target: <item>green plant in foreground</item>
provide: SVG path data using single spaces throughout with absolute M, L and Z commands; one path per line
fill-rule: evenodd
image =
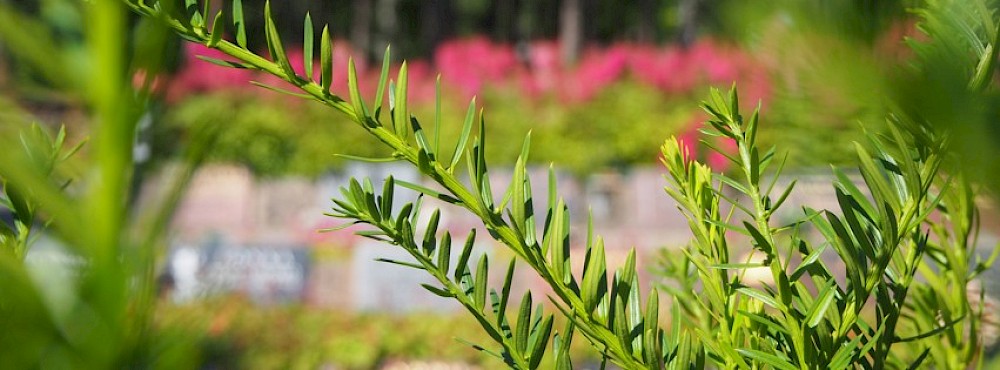
M 127 40 L 145 46 L 153 45 L 167 31 L 160 26 L 147 33 L 128 34 L 126 8 L 117 0 L 99 0 L 83 3 L 62 4 L 85 15 L 84 41 L 55 39 L 45 24 L 5 3 L 0 4 L 0 37 L 12 57 L 29 62 L 49 86 L 79 103 L 93 132 L 84 157 L 65 161 L 77 148 L 66 147 L 66 132 L 50 134 L 40 125 L 20 126 L 33 118 L 20 113 L 3 116 L 3 123 L 15 135 L 0 135 L 0 181 L 3 185 L 0 207 L 13 214 L 13 224 L 0 226 L 0 318 L 0 368 L 67 368 L 90 369 L 158 367 L 166 368 L 195 367 L 189 343 L 152 332 L 152 311 L 156 300 L 154 267 L 163 247 L 163 236 L 175 205 L 203 154 L 205 140 L 199 139 L 185 151 L 186 164 L 177 176 L 163 184 L 163 198 L 154 197 L 140 208 L 128 203 L 133 183 L 133 146 L 137 124 L 149 98 L 150 78 L 137 88 L 130 77 L 140 70 L 155 72 L 155 66 L 141 62 L 159 61 L 156 53 L 143 54 L 150 59 L 133 58 Z M 33 261 L 26 257 L 33 240 L 44 233 L 60 257 Z
M 493 197 L 486 158 L 485 118 L 472 101 L 454 150 L 441 150 L 439 114 L 430 132 L 407 110 L 407 71 L 405 62 L 394 82 L 388 82 L 388 68 L 384 67 L 374 101 L 369 105 L 360 94 L 353 62 L 349 63 L 348 100 L 329 93 L 333 68 L 328 30 L 321 32 L 319 81 L 312 80 L 313 61 L 306 57 L 305 76 L 297 75 L 289 62 L 267 5 L 264 14 L 270 60 L 247 50 L 241 1 L 234 1 L 235 44 L 222 38 L 226 26 L 221 11 L 211 18 L 194 0 L 187 0 L 183 9 L 165 10 L 163 3 L 126 2 L 136 13 L 159 20 L 185 38 L 218 49 L 236 60 L 208 60 L 227 67 L 253 69 L 273 74 L 304 92 L 303 96 L 339 110 L 394 152 L 391 158 L 371 159 L 408 161 L 439 186 L 440 191 L 388 178 L 380 190 L 367 181 L 352 180 L 330 215 L 370 225 L 373 229 L 360 234 L 404 248 L 414 261 L 388 261 L 428 272 L 439 282 L 424 288 L 461 304 L 496 343 L 473 345 L 516 369 L 570 368 L 567 346 L 578 333 L 609 361 L 628 369 L 692 368 L 701 367 L 803 369 L 838 368 L 914 368 L 932 363 L 941 368 L 966 368 L 980 360 L 979 326 L 982 307 L 972 307 L 965 293 L 968 282 L 989 265 L 989 261 L 969 266 L 977 220 L 971 187 L 960 173 L 951 173 L 955 159 L 946 150 L 947 134 L 912 115 L 888 117 L 888 133 L 870 136 L 869 145 L 856 145 L 860 168 L 869 196 L 838 170 L 836 186 L 840 212 L 807 210 L 801 219 L 788 225 L 774 225 L 770 217 L 786 199 L 792 187 L 776 192 L 763 176 L 773 165 L 780 174 L 780 156 L 757 146 L 758 114 L 744 118 L 734 89 L 726 99 L 716 91 L 704 107 L 710 115 L 708 134 L 736 142 L 739 152 L 728 157 L 738 170 L 734 177 L 711 173 L 707 167 L 691 160 L 677 139 L 668 140 L 662 151 L 672 185 L 667 189 L 688 217 L 695 238 L 685 252 L 700 286 L 697 303 L 675 307 L 670 331 L 661 328 L 659 291 L 653 288 L 643 300 L 635 268 L 634 250 L 621 268 L 611 271 L 606 266 L 603 241 L 588 229 L 582 274 L 571 270 L 568 207 L 556 196 L 554 175 L 549 177 L 548 206 L 542 219 L 533 208 L 530 180 L 525 169 L 531 141 L 526 138 L 511 183 L 500 200 Z M 480 218 L 491 237 L 509 248 L 518 258 L 507 263 L 506 277 L 499 289 L 487 287 L 489 259 L 470 260 L 477 236 L 471 231 L 452 266 L 452 235 L 439 232 L 436 211 L 424 230 L 416 230 L 419 202 L 394 210 L 391 203 L 398 185 L 467 210 Z M 545 313 L 530 291 L 518 302 L 510 298 L 510 281 L 518 262 L 532 270 L 551 287 L 550 302 L 568 323 L 560 332 L 553 329 L 554 315 Z M 741 234 L 765 262 L 733 261 L 730 255 L 738 238 L 731 234 Z M 846 265 L 846 281 L 841 284 L 820 257 L 829 249 Z M 743 281 L 742 276 L 750 268 L 767 269 L 774 282 L 757 287 Z M 305 56 L 314 55 L 313 25 L 306 17 Z M 972 69 L 992 74 L 994 51 L 981 53 L 982 67 Z M 819 241 L 802 236 L 806 226 L 819 230 Z M 456 173 L 464 159 L 469 185 Z M 541 365 L 551 341 L 552 365 Z M 383 94 L 388 89 L 388 115 L 383 110 Z M 993 20 L 992 12 L 980 18 Z
M 691 159 L 681 143 L 671 138 L 662 149 L 670 185 L 667 190 L 686 214 L 695 237 L 685 252 L 681 278 L 693 302 L 674 303 L 670 328 L 661 327 L 659 289 L 653 288 L 643 297 L 632 251 L 621 268 L 611 271 L 606 264 L 603 240 L 587 230 L 582 274 L 571 270 L 569 212 L 557 195 L 554 176 L 549 175 L 549 199 L 544 218 L 536 214 L 526 163 L 531 141 L 525 140 L 511 184 L 500 199 L 493 198 L 485 152 L 487 141 L 484 115 L 471 103 L 458 141 L 451 150 L 441 150 L 439 114 L 430 134 L 407 109 L 406 64 L 392 83 L 384 66 L 373 105 L 362 100 L 353 63 L 349 63 L 349 100 L 329 93 L 333 68 L 329 32 L 321 32 L 319 82 L 294 73 L 267 6 L 264 15 L 270 60 L 248 50 L 240 1 L 234 2 L 235 43 L 222 39 L 226 27 L 222 11 L 209 20 L 210 4 L 187 0 L 182 9 L 169 2 L 125 2 L 135 13 L 160 22 L 190 41 L 204 43 L 233 57 L 235 61 L 211 60 L 226 67 L 255 69 L 275 75 L 301 90 L 304 95 L 342 112 L 392 151 L 392 157 L 373 159 L 408 161 L 439 186 L 440 191 L 388 178 L 377 191 L 368 180 L 350 182 L 330 214 L 373 226 L 361 235 L 402 247 L 414 261 L 389 261 L 429 272 L 439 283 L 424 288 L 462 304 L 495 343 L 473 345 L 513 368 L 571 368 L 567 349 L 574 337 L 581 337 L 609 361 L 628 369 L 692 368 L 696 367 L 805 369 L 836 368 L 968 368 L 982 360 L 979 336 L 983 307 L 970 304 L 966 287 L 992 260 L 972 262 L 978 224 L 973 187 L 956 168 L 948 133 L 913 111 L 887 117 L 888 130 L 856 148 L 866 191 L 836 170 L 839 212 L 807 210 L 800 220 L 779 226 L 770 217 L 793 189 L 776 189 L 762 175 L 781 172 L 780 156 L 757 145 L 758 114 L 744 118 L 734 89 L 727 98 L 715 91 L 704 107 L 711 117 L 705 134 L 736 142 L 738 151 L 728 157 L 738 171 L 731 176 L 716 174 Z M 13 254 L 0 257 L 2 332 L 0 346 L 11 366 L 134 367 L 154 362 L 165 367 L 175 354 L 148 334 L 154 254 L 178 189 L 144 221 L 124 205 L 130 182 L 131 145 L 141 104 L 131 90 L 123 44 L 124 16 L 117 1 L 99 0 L 83 5 L 89 17 L 88 46 L 95 73 L 59 80 L 84 97 L 95 119 L 94 165 L 80 197 L 63 191 L 20 145 L 3 145 L 0 167 L 6 186 L 25 196 L 84 266 L 69 295 L 53 295 Z M 514 252 L 501 287 L 488 288 L 488 258 L 471 261 L 477 235 L 470 232 L 452 265 L 452 236 L 438 231 L 437 212 L 423 230 L 416 230 L 419 203 L 392 209 L 396 187 L 411 189 L 476 214 L 492 237 Z M 530 292 L 519 301 L 510 298 L 511 276 L 519 263 L 535 272 L 551 289 L 550 302 L 567 323 L 561 331 Z M 988 90 L 996 58 L 995 41 L 974 46 L 975 63 L 956 75 L 970 91 Z M 980 12 L 934 32 L 948 32 L 959 26 L 972 38 L 996 41 L 995 17 L 983 3 Z M 306 77 L 313 74 L 314 31 L 307 15 L 305 33 Z M 764 262 L 733 260 L 730 253 L 745 239 Z M 754 286 L 742 278 L 749 268 L 767 269 L 773 282 Z M 820 257 L 834 253 L 847 268 L 842 283 Z M 954 15 L 953 3 L 927 2 L 928 14 Z M 192 169 L 204 151 L 195 147 L 190 161 Z M 468 184 L 456 173 L 464 160 Z M 818 240 L 805 236 L 809 228 L 819 231 Z M 383 115 L 384 93 L 389 97 L 388 114 Z M 59 74 L 58 61 L 44 70 Z
M 26 256 L 30 242 L 38 235 L 33 230 L 38 220 L 35 213 L 37 205 L 33 200 L 31 195 L 22 195 L 20 190 L 15 186 L 7 186 L 0 182 L 3 186 L 3 194 L 0 198 L 0 207 L 9 211 L 13 217 L 13 226 L 0 222 L 0 245 L 5 253 L 10 253 L 17 259 L 22 259 Z M 68 149 L 64 148 L 66 136 L 65 128 L 61 128 L 54 139 L 41 126 L 33 125 L 28 129 L 20 132 L 19 137 L 20 148 L 25 160 L 32 167 L 39 170 L 44 177 L 54 177 L 55 167 L 65 161 L 82 147 L 82 142 Z M 60 186 L 64 187 L 70 185 L 68 180 Z M 30 192 L 30 189 L 23 189 Z M 0 176 L 0 181 L 4 178 Z

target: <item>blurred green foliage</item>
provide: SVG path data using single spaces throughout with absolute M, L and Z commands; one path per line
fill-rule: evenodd
M 531 130 L 538 139 L 533 144 L 532 162 L 539 164 L 555 163 L 577 174 L 584 174 L 616 167 L 655 164 L 658 157 L 657 147 L 664 136 L 693 134 L 702 114 L 693 109 L 697 101 L 694 96 L 682 95 L 667 96 L 644 84 L 627 79 L 608 87 L 590 101 L 582 103 L 565 103 L 551 97 L 534 100 L 518 94 L 516 89 L 490 89 L 479 99 L 488 108 L 485 113 L 489 121 L 500 123 L 486 126 L 489 140 L 497 145 L 486 155 L 490 163 L 512 165 L 521 147 L 520 135 Z M 363 131 L 341 129 L 349 124 L 348 119 L 318 104 L 273 94 L 220 91 L 188 98 L 168 108 L 164 114 L 165 125 L 158 127 L 154 145 L 161 160 L 169 158 L 197 127 L 219 126 L 219 137 L 209 156 L 211 160 L 245 165 L 260 177 L 291 175 L 315 177 L 339 168 L 348 162 L 332 154 L 341 153 L 366 157 L 385 157 L 389 152 L 370 142 Z M 832 108 L 825 114 L 814 113 L 830 103 L 798 96 L 781 96 L 767 103 L 764 110 L 772 118 L 769 127 L 761 130 L 760 142 L 764 145 L 778 145 L 789 150 L 789 167 L 804 167 L 851 163 L 853 159 L 851 142 L 863 140 L 862 126 L 855 121 L 847 121 Z M 442 122 L 445 127 L 459 127 L 467 105 L 456 99 L 442 99 Z M 412 107 L 417 115 L 433 118 L 434 104 L 424 103 Z M 441 133 L 442 142 L 456 141 L 459 135 L 458 130 L 446 130 Z
M 371 145 L 363 131 L 342 129 L 347 123 L 346 119 L 313 102 L 288 99 L 282 96 L 221 92 L 213 94 L 197 96 L 167 110 L 164 117 L 167 124 L 158 128 L 161 132 L 156 135 L 154 146 L 165 149 L 158 154 L 171 156 L 179 144 L 200 128 L 214 126 L 219 129 L 218 137 L 209 156 L 210 160 L 242 164 L 261 176 L 297 175 L 316 176 L 344 163 L 343 159 L 335 157 L 333 153 L 346 153 L 365 157 L 386 156 L 386 151 L 379 146 Z
M 263 369 L 316 369 L 331 365 L 339 369 L 374 369 L 391 361 L 411 361 L 460 362 L 486 369 L 504 369 L 503 364 L 477 351 L 471 351 L 456 339 L 482 343 L 489 341 L 488 337 L 475 322 L 453 314 L 428 312 L 399 315 L 371 312 L 356 313 L 300 305 L 259 307 L 238 297 L 228 297 L 187 305 L 162 304 L 157 307 L 158 326 L 163 330 L 185 335 L 197 346 L 204 366 L 220 368 Z M 571 352 L 580 363 L 600 361 L 580 342 Z M 184 332 L 175 332 L 182 326 Z
M 521 147 L 520 135 L 531 130 L 544 139 L 535 142 L 533 162 L 545 164 L 552 162 L 578 173 L 585 173 L 613 166 L 656 163 L 656 148 L 662 138 L 690 128 L 695 116 L 693 110 L 694 98 L 668 99 L 651 88 L 635 82 L 623 82 L 612 86 L 592 101 L 580 104 L 565 104 L 548 100 L 532 101 L 513 90 L 492 89 L 480 99 L 490 108 L 485 113 L 491 122 L 503 122 L 487 127 L 488 138 L 497 145 L 487 158 L 493 163 L 510 165 Z M 342 129 L 349 124 L 348 119 L 318 104 L 268 93 L 252 94 L 222 91 L 189 98 L 167 110 L 165 116 L 166 124 L 157 135 L 156 145 L 166 149 L 159 154 L 169 156 L 175 146 L 183 142 L 188 133 L 199 127 L 218 125 L 221 131 L 210 155 L 211 160 L 245 165 L 260 176 L 302 175 L 314 178 L 347 163 L 333 153 L 340 153 L 366 157 L 385 157 L 388 153 L 385 149 L 372 143 L 363 131 Z M 459 127 L 467 105 L 454 103 L 459 99 L 445 99 L 442 104 L 442 121 L 445 127 Z M 423 104 L 412 108 L 420 116 L 433 117 L 434 104 Z M 441 132 L 442 142 L 456 141 L 459 135 L 458 129 Z

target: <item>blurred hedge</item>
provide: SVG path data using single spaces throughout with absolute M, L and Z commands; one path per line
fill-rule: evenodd
M 521 97 L 513 90 L 494 89 L 486 92 L 480 100 L 486 107 L 487 130 L 492 149 L 489 153 L 491 163 L 511 163 L 519 151 L 524 134 L 531 130 L 533 134 L 532 162 L 546 164 L 552 162 L 579 174 L 613 167 L 657 163 L 657 146 L 669 135 L 691 136 L 703 117 L 701 113 L 690 108 L 696 106 L 693 97 L 664 95 L 645 85 L 626 80 L 608 87 L 588 103 L 564 104 L 551 97 L 535 101 Z M 259 176 L 301 175 L 315 177 L 342 166 L 346 161 L 332 155 L 337 152 L 369 157 L 389 155 L 358 128 L 319 104 L 289 99 L 272 93 L 252 94 L 229 91 L 222 91 L 189 98 L 167 110 L 163 130 L 158 136 L 161 154 L 168 154 L 198 126 L 219 125 L 223 129 L 210 156 L 215 161 L 244 164 Z M 778 144 L 789 149 L 789 166 L 812 166 L 828 163 L 848 163 L 851 159 L 849 145 L 862 137 L 859 123 L 836 120 L 822 121 L 807 113 L 807 100 L 775 100 L 764 107 L 769 118 L 761 130 L 761 141 L 766 145 Z M 467 104 L 446 99 L 443 104 L 443 143 L 455 142 Z M 426 126 L 433 122 L 434 108 L 430 103 L 415 107 L 416 115 L 424 120 Z
M 473 320 L 464 316 L 428 312 L 399 315 L 383 313 L 353 313 L 320 309 L 297 305 L 287 306 L 257 307 L 239 298 L 229 298 L 188 305 L 161 304 L 158 308 L 157 331 L 162 335 L 186 335 L 201 354 L 203 368 L 278 369 L 315 369 L 330 365 L 338 369 L 374 369 L 391 361 L 433 361 L 460 362 L 488 369 L 503 369 L 503 363 L 458 342 L 456 338 L 475 343 L 488 343 L 489 339 Z M 575 360 L 583 362 L 597 361 L 582 342 L 574 345 Z

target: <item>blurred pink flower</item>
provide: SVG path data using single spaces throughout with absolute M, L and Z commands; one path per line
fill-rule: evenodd
M 732 164 L 725 155 L 733 155 L 737 150 L 736 143 L 730 139 L 721 139 L 717 138 L 711 142 L 714 146 L 725 153 L 716 152 L 700 141 L 705 137 L 700 134 L 699 130 L 705 127 L 707 118 L 706 114 L 700 111 L 693 114 L 687 125 L 677 137 L 678 141 L 687 152 L 690 157 L 708 165 L 714 172 L 725 172 Z M 710 140 L 713 138 L 705 138 L 705 140 Z
M 253 77 L 253 72 L 245 69 L 224 68 L 198 58 L 197 55 L 224 60 L 230 60 L 225 54 L 200 44 L 190 43 L 185 43 L 184 50 L 185 56 L 182 69 L 171 80 L 170 86 L 167 90 L 166 96 L 167 102 L 173 102 L 192 94 L 201 93 L 230 88 L 234 86 L 246 86 Z
M 578 104 L 591 100 L 610 86 L 627 78 L 652 87 L 666 95 L 686 95 L 701 93 L 699 89 L 709 85 L 727 86 L 737 81 L 747 109 L 770 97 L 771 87 L 768 68 L 740 49 L 703 38 L 686 48 L 620 43 L 604 48 L 587 48 L 576 66 L 568 68 L 563 65 L 558 42 L 538 40 L 527 45 L 521 60 L 511 45 L 495 43 L 482 36 L 444 42 L 434 53 L 433 64 L 419 60 L 409 61 L 409 96 L 417 103 L 432 101 L 434 96 L 434 80 L 440 72 L 444 91 L 465 100 L 487 88 L 513 88 L 528 99 L 535 99 L 542 95 L 554 96 L 567 104 Z M 245 89 L 251 79 L 288 90 L 292 87 L 275 77 L 246 70 L 222 68 L 196 58 L 195 54 L 226 60 L 221 53 L 198 44 L 186 44 L 184 64 L 167 89 L 167 101 L 175 101 L 186 96 L 221 89 Z M 347 42 L 336 41 L 333 46 L 333 93 L 347 96 L 347 66 L 350 55 L 358 55 Z M 358 71 L 360 88 L 369 103 L 376 88 L 380 65 L 371 66 L 362 58 L 355 61 Z M 288 47 L 288 59 L 299 75 L 304 73 L 302 50 Z M 390 70 L 390 78 L 395 80 L 399 67 L 398 63 Z M 320 68 L 317 62 L 313 69 L 313 79 L 319 79 Z
M 553 91 L 558 87 L 562 66 L 559 54 L 559 44 L 553 41 L 541 41 L 531 43 L 528 50 L 526 71 L 527 77 L 523 80 L 529 85 L 523 86 L 530 91 L 545 92 L 549 92 Z
M 705 41 L 694 45 L 690 51 L 691 63 L 703 69 L 703 73 L 710 83 L 731 84 L 739 77 L 738 62 L 739 56 L 721 49 L 709 41 Z
M 622 46 L 617 46 L 602 50 L 592 49 L 587 51 L 575 69 L 565 76 L 563 96 L 571 102 L 581 102 L 591 99 L 604 89 L 621 79 L 626 67 L 628 56 L 627 50 Z
M 435 65 L 442 75 L 442 80 L 455 87 L 466 98 L 479 93 L 486 83 L 498 83 L 508 77 L 517 64 L 516 56 L 511 46 L 495 44 L 482 36 L 446 42 L 440 45 L 434 55 Z

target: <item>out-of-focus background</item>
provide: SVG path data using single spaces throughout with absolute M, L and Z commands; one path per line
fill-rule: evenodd
M 688 241 L 687 224 L 665 193 L 657 147 L 669 136 L 681 137 L 700 159 L 725 172 L 725 159 L 698 144 L 698 129 L 705 118 L 698 105 L 710 87 L 738 86 L 745 108 L 762 107 L 761 141 L 789 154 L 786 174 L 801 181 L 786 208 L 791 213 L 803 206 L 836 208 L 828 163 L 851 167 L 854 141 L 862 140 L 864 130 L 878 130 L 884 116 L 885 70 L 913 56 L 903 38 L 920 36 L 907 1 L 779 1 L 766 4 L 736 0 L 430 0 L 286 0 L 271 4 L 281 35 L 301 35 L 303 17 L 308 11 L 314 24 L 328 24 L 334 39 L 334 92 L 346 95 L 347 60 L 356 59 L 364 94 L 373 94 L 386 45 L 391 45 L 393 73 L 403 59 L 408 60 L 411 108 L 419 118 L 434 116 L 435 82 L 440 75 L 443 119 L 443 142 L 454 142 L 470 98 L 485 108 L 495 190 L 504 188 L 525 133 L 532 131 L 531 172 L 540 180 L 552 163 L 577 226 L 585 226 L 587 212 L 593 213 L 595 229 L 607 239 L 609 265 L 620 265 L 630 247 L 636 247 L 645 285 L 663 283 L 660 261 Z M 452 339 L 482 340 L 484 336 L 458 306 L 419 288 L 429 276 L 374 260 L 406 258 L 402 252 L 353 234 L 358 228 L 319 233 L 342 222 L 323 215 L 348 179 L 370 177 L 376 184 L 387 175 L 413 182 L 422 181 L 415 169 L 404 165 L 350 162 L 333 153 L 370 157 L 388 154 L 361 130 L 327 107 L 253 86 L 251 81 L 280 85 L 273 77 L 213 65 L 195 56 L 220 56 L 208 48 L 167 38 L 162 55 L 168 72 L 156 78 L 154 102 L 141 123 L 134 150 L 137 182 L 131 201 L 138 208 L 176 173 L 182 148 L 208 126 L 218 130 L 205 165 L 198 170 L 170 226 L 170 247 L 158 269 L 160 296 L 156 321 L 167 327 L 183 322 L 205 354 L 205 368 L 326 368 L 330 369 L 497 368 L 501 364 Z M 53 128 L 65 124 L 73 142 L 88 136 L 86 117 L 78 102 L 57 92 L 29 63 L 6 52 L 0 42 L 0 102 L 11 121 L 35 120 Z M 72 48 L 85 22 L 69 0 L 0 1 L 38 19 L 33 24 Z M 252 49 L 264 50 L 263 1 L 247 0 L 244 4 Z M 55 241 L 42 237 L 32 249 L 27 262 L 43 265 L 71 263 Z M 460 240 L 471 229 L 482 228 L 477 219 L 442 204 L 442 225 Z M 998 241 L 993 202 L 982 201 L 985 226 L 979 243 L 986 251 Z M 515 278 L 515 290 L 543 291 L 544 284 L 523 268 Z M 293 40 L 287 47 L 293 65 L 300 66 L 303 54 Z M 506 250 L 486 244 L 480 250 L 494 258 L 510 257 Z M 580 347 L 578 364 L 600 361 Z M 132 32 L 143 33 L 145 23 L 133 19 Z M 11 132 L 18 124 L 3 125 L 0 134 Z M 89 156 L 86 146 L 72 161 Z M 229 9 L 229 0 L 211 6 Z

